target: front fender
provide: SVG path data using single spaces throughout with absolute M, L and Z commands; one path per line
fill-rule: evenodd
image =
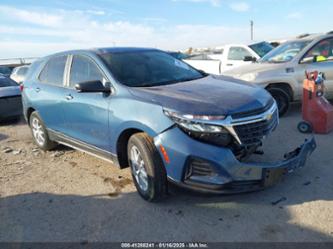
M 147 133 L 149 136 L 154 137 L 170 127 L 175 124 L 163 113 L 163 108 L 156 104 L 140 101 L 130 98 L 121 98 L 117 99 L 111 100 L 110 109 L 109 125 L 111 137 L 111 151 L 115 152 L 117 142 L 121 134 L 126 130 L 131 129 L 135 129 L 140 130 Z

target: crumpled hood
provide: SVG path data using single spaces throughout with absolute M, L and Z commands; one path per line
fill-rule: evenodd
M 246 65 L 235 68 L 236 69 L 229 70 L 223 73 L 224 75 L 228 76 L 235 77 L 250 73 L 257 73 L 271 71 L 275 70 L 279 70 L 287 67 L 285 63 L 252 63 Z
M 165 108 L 171 109 L 184 114 L 219 115 L 226 115 L 253 110 L 266 106 L 270 99 L 272 98 L 269 93 L 265 90 L 256 86 L 229 77 L 221 76 L 209 76 L 204 78 L 196 80 L 174 84 L 164 86 L 129 88 L 132 95 L 136 97 L 152 103 L 158 104 Z
M 21 94 L 19 86 L 12 86 L 8 87 L 0 87 L 0 98 L 7 97 L 18 96 L 22 95 Z

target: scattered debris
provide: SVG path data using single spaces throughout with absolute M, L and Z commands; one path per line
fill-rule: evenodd
M 122 179 L 123 178 L 120 174 L 118 177 L 118 179 Z
M 223 221 L 223 218 L 220 218 L 217 220 L 222 221 Z
M 104 178 L 104 182 L 107 183 L 112 183 L 112 179 L 108 177 L 106 178 Z
M 49 203 L 53 203 L 53 199 L 49 199 L 48 203 L 49 201 Z
M 39 148 L 34 148 L 33 147 L 32 152 L 39 152 Z
M 288 199 L 285 197 L 281 197 L 281 198 L 275 201 L 274 201 L 270 203 L 274 206 L 280 203 L 281 202 L 285 201 Z
M 234 215 L 234 218 L 239 218 L 240 216 L 241 215 L 238 214 Z
M 23 164 L 26 162 L 22 161 L 14 161 L 16 162 L 12 162 L 1 165 L 4 166 L 8 166 L 18 164 Z
M 19 150 L 12 151 L 13 156 L 14 155 L 18 155 L 23 151 L 21 149 Z
M 111 197 L 115 197 L 119 196 L 119 193 L 117 192 L 112 192 L 114 193 L 109 193 L 108 196 Z
M 311 184 L 311 181 L 308 181 L 302 184 L 305 186 L 307 186 Z
M 62 151 L 57 151 L 53 153 L 49 156 L 54 157 L 59 157 L 64 155 L 65 153 Z
M 5 147 L 2 151 L 4 153 L 9 153 L 13 152 L 13 149 L 9 147 Z

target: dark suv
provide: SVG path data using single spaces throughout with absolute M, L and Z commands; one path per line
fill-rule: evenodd
M 166 194 L 168 181 L 193 189 L 211 192 L 227 193 L 253 191 L 271 184 L 282 172 L 291 171 L 304 165 L 307 157 L 316 147 L 314 140 L 310 140 L 288 156 L 286 160 L 275 163 L 248 163 L 243 161 L 261 146 L 261 140 L 275 129 L 278 124 L 278 115 L 276 103 L 266 90 L 232 78 L 211 76 L 197 70 L 164 52 L 156 49 L 128 48 L 108 48 L 104 49 L 65 52 L 43 58 L 32 65 L 24 85 L 23 97 L 24 113 L 31 128 L 34 140 L 39 147 L 46 150 L 52 149 L 59 143 L 93 154 L 123 168 L 130 166 L 137 190 L 144 199 L 151 201 L 159 199 Z

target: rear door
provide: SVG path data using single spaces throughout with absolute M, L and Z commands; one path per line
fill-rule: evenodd
M 33 99 L 33 106 L 38 112 L 46 126 L 46 127 L 55 131 L 63 132 L 65 127 L 64 124 L 64 118 L 63 111 L 61 103 L 63 98 L 64 92 L 65 69 L 68 57 L 67 55 L 62 55 L 58 56 L 52 57 L 46 62 L 37 79 L 32 86 L 31 93 L 32 94 L 31 99 Z
M 75 90 L 75 84 L 90 81 L 100 80 L 103 84 L 107 82 L 107 78 L 94 60 L 86 55 L 73 55 L 71 63 L 70 72 L 66 89 L 61 98 L 65 100 L 63 104 L 67 133 L 70 137 L 96 147 L 107 151 L 110 149 L 109 144 L 109 132 L 108 121 L 109 111 L 108 113 L 109 102 L 111 98 L 110 94 L 102 93 L 80 93 Z
M 312 48 L 307 52 L 303 58 L 301 63 L 304 65 L 304 69 L 309 72 L 314 71 L 324 72 L 326 78 L 325 83 L 325 95 L 330 98 L 333 98 L 333 38 L 328 38 L 330 39 L 325 39 L 319 42 Z

